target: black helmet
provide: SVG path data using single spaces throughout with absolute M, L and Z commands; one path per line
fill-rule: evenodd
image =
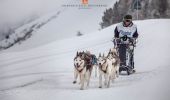
M 129 26 L 132 22 L 132 16 L 130 15 L 125 15 L 123 19 L 124 25 L 125 23 L 126 22 L 130 22 Z
M 124 16 L 124 20 L 132 20 L 132 16 L 128 14 Z

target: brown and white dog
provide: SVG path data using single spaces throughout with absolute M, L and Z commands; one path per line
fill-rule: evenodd
M 105 79 L 104 85 L 105 83 L 105 86 L 110 87 L 110 83 L 111 79 L 113 82 L 116 77 L 117 76 L 118 78 L 119 67 L 119 63 L 120 61 L 117 55 L 116 50 L 112 49 L 111 49 L 106 57 L 105 58 L 104 53 L 102 57 L 100 53 L 98 58 L 99 72 L 99 88 L 102 88 L 102 79 L 103 75 Z
M 89 53 L 81 52 L 77 52 L 76 57 L 74 59 L 74 79 L 73 83 L 75 84 L 77 82 L 77 78 L 80 77 L 80 82 L 81 86 L 80 89 L 83 90 L 84 88 L 84 84 L 87 83 L 87 87 L 89 86 L 91 74 L 92 73 L 93 65 L 91 63 L 91 55 L 87 54 Z

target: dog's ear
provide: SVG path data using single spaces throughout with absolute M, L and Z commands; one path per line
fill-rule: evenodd
M 110 53 L 110 52 L 105 56 L 108 57 Z
M 116 52 L 114 52 L 115 57 L 118 57 L 118 53 Z
M 108 51 L 111 52 L 111 49 Z
M 79 54 L 78 50 L 76 56 L 80 55 Z
M 85 54 L 83 53 L 81 57 L 81 59 L 84 59 L 85 58 Z
M 101 53 L 99 53 L 99 57 L 101 57 Z
M 103 57 L 105 57 L 104 53 L 103 52 Z
M 84 54 L 86 52 L 83 51 L 82 53 Z

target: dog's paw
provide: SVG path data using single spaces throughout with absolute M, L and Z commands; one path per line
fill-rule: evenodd
M 104 86 L 107 86 L 107 82 L 106 83 L 105 81 Z
M 117 78 L 119 78 L 119 75 L 116 75 Z
M 76 84 L 76 81 L 73 81 L 73 84 Z
M 102 86 L 99 86 L 99 88 L 102 88 Z
M 107 88 L 110 88 L 110 85 L 107 85 Z
M 116 80 L 112 79 L 112 83 L 116 82 L 114 81 Z

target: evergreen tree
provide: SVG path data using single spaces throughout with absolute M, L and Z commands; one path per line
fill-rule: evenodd
M 122 21 L 124 15 L 129 14 L 130 14 L 134 17 L 132 18 L 135 19 L 137 14 L 137 10 L 138 10 L 139 18 L 140 19 L 157 18 L 170 18 L 170 5 L 169 7 L 170 0 L 138 0 L 139 3 L 140 1 L 140 9 L 137 9 L 134 7 L 136 3 L 134 2 L 138 2 L 135 0 L 120 0 L 116 2 L 115 3 L 113 7 L 113 8 L 106 9 L 102 18 L 102 22 L 100 23 L 101 27 L 102 28 L 103 28 L 107 27 L 111 25 Z M 168 12 L 169 10 L 169 14 Z

